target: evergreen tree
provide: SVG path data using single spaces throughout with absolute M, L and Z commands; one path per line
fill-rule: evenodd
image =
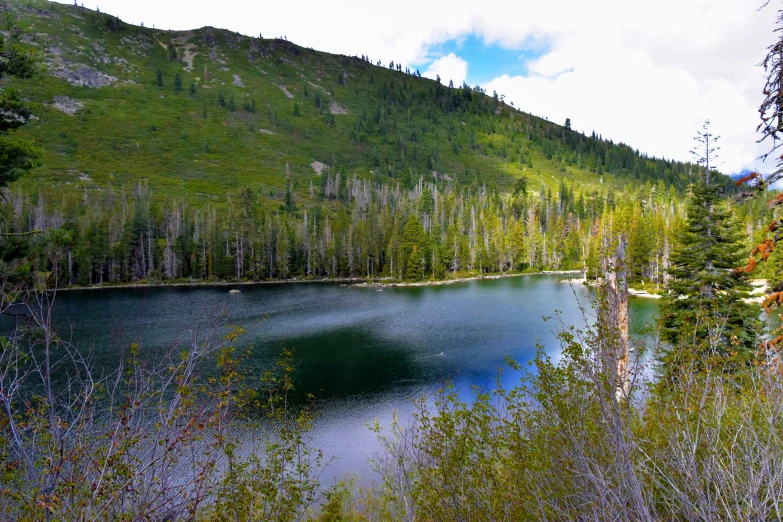
M 528 194 L 527 193 L 527 180 L 525 176 L 520 176 L 516 181 L 514 185 L 514 196 L 524 195 Z
M 434 209 L 434 201 L 432 192 L 429 187 L 425 187 L 422 191 L 419 202 L 419 210 L 424 214 L 431 214 Z
M 177 62 L 178 58 L 177 52 L 175 47 L 173 44 L 169 43 L 167 47 L 167 50 L 168 60 Z
M 423 278 L 423 258 L 421 249 L 418 245 L 414 245 L 407 260 L 407 267 L 406 278 L 417 282 Z
M 635 218 L 630 227 L 630 236 L 628 240 L 628 249 L 627 262 L 628 266 L 627 275 L 630 281 L 644 281 L 647 275 L 646 269 L 650 260 L 654 246 L 654 241 L 653 232 L 649 220 L 648 214 L 642 213 L 638 206 L 632 209 L 635 213 Z
M 189 94 L 191 97 L 195 97 L 197 95 L 197 91 L 195 82 L 190 83 Z
M 179 73 L 176 73 L 174 83 L 174 87 L 176 92 L 182 91 L 183 89 L 181 77 Z
M 235 95 L 231 94 L 228 107 L 231 112 L 237 111 L 236 110 L 236 108 L 234 96 Z
M 7 133 L 26 123 L 33 113 L 22 103 L 16 91 L 9 89 L 1 89 L 0 94 L 0 190 L 22 174 L 36 165 L 40 156 L 40 151 L 33 142 Z M 4 76 L 8 75 L 20 78 L 31 78 L 35 70 L 35 62 L 33 56 L 14 44 L 8 44 L 0 33 L 0 80 Z
M 751 288 L 746 273 L 737 269 L 744 259 L 742 237 L 717 186 L 712 183 L 711 163 L 717 149 L 714 144 L 717 139 L 709 131 L 709 122 L 705 122 L 703 129 L 695 139 L 704 146 L 703 151 L 696 151 L 698 162 L 704 166 L 704 177 L 693 186 L 687 209 L 687 221 L 677 236 L 678 244 L 672 255 L 672 265 L 668 273 L 672 278 L 661 305 L 662 340 L 675 345 L 685 341 L 690 347 L 696 339 L 699 351 L 705 349 L 702 342 L 712 338 L 712 344 L 723 357 L 736 354 L 749 359 L 757 348 L 759 307 L 743 302 Z M 664 357 L 664 368 L 675 363 L 678 351 L 674 350 Z
M 585 276 L 588 281 L 593 281 L 599 278 L 601 274 L 601 269 L 599 255 L 600 237 L 596 236 L 590 240 L 587 251 L 586 256 L 584 260 Z
M 296 210 L 296 205 L 291 185 L 289 165 L 286 163 L 286 188 L 284 204 L 284 210 L 289 213 L 294 213 Z
M 510 243 L 513 262 L 512 269 L 517 270 L 522 270 L 527 267 L 525 265 L 526 256 L 525 233 L 522 225 L 519 220 L 514 222 Z
M 156 84 L 157 86 L 162 88 L 164 85 L 163 80 L 163 76 L 162 72 L 159 68 L 157 71 L 156 78 Z
M 419 264 L 421 264 L 422 254 L 421 250 L 425 239 L 424 228 L 414 212 L 407 221 L 404 228 L 402 244 L 400 250 L 400 260 L 403 278 L 408 279 L 417 276 L 421 279 L 421 267 L 411 266 L 410 261 L 415 258 Z M 415 255 L 414 251 L 419 251 Z

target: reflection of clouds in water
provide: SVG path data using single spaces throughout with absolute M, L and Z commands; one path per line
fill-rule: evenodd
M 290 292 L 263 291 L 246 293 L 249 301 L 243 305 L 242 310 L 264 309 L 269 314 L 268 319 L 257 324 L 249 331 L 256 345 L 279 346 L 281 340 L 291 346 L 311 342 L 310 336 L 332 334 L 359 328 L 367 335 L 357 343 L 355 356 L 373 356 L 368 352 L 396 347 L 411 352 L 417 360 L 424 356 L 442 352 L 444 356 L 435 360 L 418 361 L 430 379 L 455 378 L 465 374 L 484 377 L 488 367 L 493 371 L 504 364 L 506 355 L 525 362 L 534 356 L 537 340 L 542 343 L 546 352 L 557 356 L 559 345 L 552 331 L 554 323 L 542 323 L 541 315 L 553 315 L 558 302 L 563 310 L 563 320 L 568 323 L 582 324 L 581 315 L 573 302 L 575 293 L 583 302 L 588 293 L 586 287 L 557 284 L 557 277 L 544 276 L 472 282 L 441 287 L 404 287 L 388 288 L 382 293 L 362 288 L 313 288 L 317 292 L 303 291 L 304 286 Z
M 382 315 L 387 312 L 374 310 L 352 311 L 348 315 L 344 309 L 330 312 L 320 313 L 307 310 L 303 312 L 311 315 L 304 317 L 297 317 L 293 314 L 277 315 L 271 314 L 266 318 L 262 318 L 253 328 L 250 332 L 254 335 L 259 335 L 265 339 L 276 339 L 280 338 L 293 339 L 299 337 L 343 329 L 352 326 L 358 326 L 371 321 L 382 319 Z
M 315 287 L 314 291 L 323 290 L 325 294 L 301 294 L 287 295 L 283 292 L 278 292 L 264 299 L 254 299 L 244 304 L 244 310 L 263 310 L 262 314 L 253 314 L 235 315 L 237 320 L 252 321 L 254 325 L 250 333 L 264 341 L 281 339 L 294 339 L 299 337 L 338 330 L 353 326 L 362 326 L 384 321 L 386 317 L 403 314 L 406 308 L 405 303 L 382 297 L 377 298 L 364 289 L 340 288 L 330 287 L 326 289 Z

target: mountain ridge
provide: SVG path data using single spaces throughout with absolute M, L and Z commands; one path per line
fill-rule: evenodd
M 649 157 L 624 144 L 585 135 L 521 111 L 476 88 L 447 86 L 405 72 L 399 65 L 379 66 L 363 58 L 325 53 L 301 47 L 284 39 L 260 39 L 217 28 L 170 31 L 129 25 L 112 16 L 83 8 L 34 0 L 18 6 L 3 4 L 16 15 L 26 43 L 40 51 L 48 69 L 36 80 L 6 82 L 24 91 L 39 118 L 20 131 L 46 146 L 43 164 L 19 185 L 26 189 L 98 190 L 145 180 L 157 191 L 174 194 L 198 204 L 219 201 L 227 194 L 249 185 L 275 202 L 281 198 L 288 172 L 294 181 L 294 190 L 304 194 L 324 170 L 410 186 L 420 179 L 478 183 L 509 190 L 522 175 L 530 182 L 556 188 L 563 179 L 586 188 L 612 187 L 619 190 L 628 183 L 664 180 L 682 191 L 694 174 L 691 164 Z

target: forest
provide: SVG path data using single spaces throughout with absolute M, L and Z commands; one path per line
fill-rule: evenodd
M 499 193 L 485 188 L 419 181 L 411 190 L 327 171 L 322 174 L 322 182 L 301 199 L 289 189 L 280 208 L 271 210 L 258 203 L 259 195 L 246 188 L 229 196 L 225 205 L 195 209 L 184 202 L 153 197 L 148 186 L 140 182 L 131 190 L 107 190 L 98 197 L 93 193 L 67 194 L 59 201 L 47 201 L 42 192 L 37 198 L 28 198 L 20 191 L 11 194 L 5 220 L 15 230 L 41 230 L 44 234 L 7 240 L 26 253 L 31 270 L 51 270 L 54 258 L 63 286 L 146 281 L 252 281 L 300 278 L 391 278 L 400 282 L 525 271 L 587 269 L 591 278 L 596 277 L 602 253 L 620 232 L 627 233 L 631 282 L 662 290 L 684 211 L 684 198 L 662 181 L 627 189 L 620 198 L 615 192 L 581 191 L 563 181 L 555 192 L 543 185 L 535 189 L 521 183 L 513 193 Z M 762 230 L 768 212 L 761 203 L 735 207 L 735 226 L 742 231 L 747 249 Z

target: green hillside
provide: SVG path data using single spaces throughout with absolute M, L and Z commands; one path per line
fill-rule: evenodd
M 26 256 L 30 269 L 63 271 L 68 284 L 196 279 L 245 280 L 351 276 L 421 279 L 527 270 L 597 267 L 602 254 L 621 233 L 628 236 L 635 281 L 660 287 L 673 243 L 673 231 L 682 218 L 682 195 L 700 173 L 695 165 L 649 157 L 624 144 L 589 136 L 520 111 L 478 87 L 444 85 L 396 65 L 372 63 L 368 57 L 339 56 L 300 47 L 289 41 L 254 38 L 213 28 L 184 31 L 165 31 L 128 25 L 109 15 L 73 6 L 33 0 L 0 4 L 16 26 L 16 41 L 39 54 L 41 72 L 29 79 L 3 78 L 2 89 L 17 89 L 35 116 L 13 133 L 34 140 L 43 148 L 42 163 L 9 187 L 0 214 L 2 229 L 11 239 L 0 238 L 0 250 Z M 728 177 L 719 177 L 725 187 L 733 186 Z
M 184 196 L 195 202 L 219 201 L 224 194 L 246 187 L 280 198 L 287 163 L 300 191 L 319 180 L 314 161 L 349 174 L 412 183 L 433 180 L 433 170 L 449 179 L 506 186 L 520 174 L 554 187 L 565 177 L 581 185 L 599 185 L 602 172 L 608 185 L 619 187 L 627 180 L 664 180 L 682 189 L 687 180 L 686 165 L 645 159 L 630 148 L 588 138 L 520 111 L 471 88 L 449 88 L 430 80 L 353 57 L 339 56 L 306 49 L 287 41 L 252 38 L 213 28 L 177 32 L 130 26 L 110 16 L 77 7 L 37 1 L 11 5 L 26 41 L 40 52 L 48 70 L 32 80 L 9 82 L 33 102 L 36 119 L 23 129 L 45 147 L 43 165 L 25 179 L 24 187 L 54 184 L 89 190 L 146 179 L 153 190 Z M 156 85 L 159 70 L 163 86 Z

